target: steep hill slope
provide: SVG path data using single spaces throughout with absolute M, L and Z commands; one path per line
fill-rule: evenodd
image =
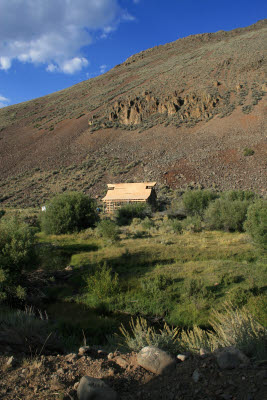
M 3 204 L 24 205 L 36 205 L 41 203 L 54 192 L 76 189 L 95 194 L 102 194 L 107 182 L 153 180 L 175 187 L 199 184 L 205 187 L 256 189 L 265 192 L 267 179 L 267 154 L 266 127 L 264 117 L 267 108 L 265 95 L 267 88 L 265 78 L 266 67 L 267 19 L 248 27 L 225 32 L 195 35 L 144 51 L 131 57 L 105 74 L 47 96 L 0 110 L 0 200 Z

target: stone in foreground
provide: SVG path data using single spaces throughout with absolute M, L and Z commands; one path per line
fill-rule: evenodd
M 137 360 L 138 364 L 147 370 L 152 372 L 156 374 L 165 374 L 169 372 L 175 368 L 176 364 L 175 359 L 170 355 L 166 352 L 158 348 L 150 346 L 146 346 L 140 351 L 137 356 Z
M 112 389 L 100 379 L 95 378 L 87 376 L 84 376 L 80 381 L 77 391 L 77 395 L 79 400 L 118 400 L 118 396 L 116 392 Z
M 250 362 L 248 358 L 239 350 L 233 347 L 229 347 L 221 349 L 217 352 L 216 356 L 217 362 L 220 368 L 223 369 L 233 369 L 238 367 L 241 365 L 246 365 Z

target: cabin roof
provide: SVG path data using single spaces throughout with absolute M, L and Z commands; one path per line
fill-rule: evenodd
M 152 189 L 156 186 L 156 182 L 144 182 L 140 183 L 128 183 L 108 184 L 108 190 L 106 196 L 101 200 L 106 201 L 113 201 L 118 200 L 116 201 L 125 200 L 123 201 L 132 200 L 147 200 L 151 194 Z

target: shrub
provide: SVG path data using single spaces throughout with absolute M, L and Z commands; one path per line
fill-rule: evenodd
M 163 329 L 156 332 L 155 328 L 149 326 L 146 320 L 141 317 L 137 317 L 136 322 L 132 317 L 130 323 L 130 331 L 126 330 L 123 323 L 120 328 L 121 335 L 122 333 L 121 342 L 122 346 L 134 351 L 138 351 L 147 346 L 154 346 L 170 352 L 171 353 L 176 353 L 178 350 L 177 338 L 178 332 L 178 328 L 171 328 L 165 322 Z
M 183 203 L 187 214 L 192 216 L 195 215 L 203 215 L 204 211 L 208 207 L 209 203 L 218 197 L 217 194 L 210 191 L 204 190 L 193 190 L 191 191 L 186 191 L 183 195 Z
M 252 191 L 233 190 L 228 191 L 224 192 L 221 194 L 221 198 L 229 201 L 233 201 L 237 200 L 242 201 L 249 201 L 251 202 L 257 198 L 257 194 Z
M 217 230 L 236 231 L 243 232 L 243 225 L 246 219 L 247 212 L 250 202 L 246 201 L 234 200 L 234 201 L 223 199 L 216 199 L 213 203 L 212 202 L 206 211 L 204 219 L 208 228 Z
M 100 236 L 111 241 L 112 242 L 118 241 L 119 239 L 119 234 L 120 232 L 118 227 L 115 222 L 109 219 L 105 219 L 101 221 L 100 221 L 97 226 L 97 231 L 99 235 Z
M 6 344 L 11 346 L 15 344 L 16 351 L 30 353 L 31 356 L 40 354 L 48 351 L 49 352 L 62 351 L 63 349 L 58 336 L 53 332 L 55 328 L 49 321 L 46 314 L 44 316 L 40 311 L 37 317 L 32 307 L 27 307 L 24 311 L 20 310 L 14 310 L 6 307 L 0 310 L 0 330 L 6 340 Z
M 190 279 L 187 283 L 185 288 L 187 296 L 190 297 L 194 297 L 196 298 L 201 297 L 205 297 L 207 294 L 207 290 L 202 280 L 198 279 Z
M 197 215 L 193 216 L 190 216 L 185 219 L 182 224 L 183 227 L 187 230 L 195 233 L 200 232 L 202 231 L 203 227 L 203 223 L 201 217 Z
M 156 277 L 144 280 L 141 281 L 141 286 L 144 291 L 152 295 L 156 295 L 161 291 L 165 290 L 168 286 L 172 285 L 173 281 L 173 280 L 165 275 L 161 274 L 157 275 L 156 276 Z
M 149 205 L 145 203 L 132 203 L 123 206 L 116 211 L 116 218 L 118 225 L 129 225 L 134 218 L 138 218 L 143 219 L 150 216 L 151 214 L 151 209 Z
M 267 249 L 267 201 L 263 199 L 256 202 L 249 207 L 247 215 L 247 219 L 245 223 L 245 229 L 251 236 L 255 243 L 259 245 L 265 249 Z
M 254 150 L 249 148 L 245 148 L 244 151 L 244 156 L 250 156 L 254 155 L 255 151 Z
M 215 347 L 223 347 L 234 346 L 244 352 L 246 355 L 261 359 L 266 358 L 267 354 L 266 344 L 267 338 L 267 330 L 262 325 L 257 322 L 245 307 L 239 309 L 235 307 L 230 303 L 225 303 L 223 311 L 214 311 L 212 316 L 211 325 L 215 333 L 212 335 L 213 345 Z
M 176 220 L 173 220 L 169 222 L 169 225 L 171 229 L 174 233 L 178 233 L 181 234 L 182 232 L 182 228 L 183 230 L 182 226 L 181 222 L 180 222 Z
M 241 309 L 236 308 L 230 303 L 225 303 L 223 311 L 213 311 L 212 317 L 210 323 L 213 331 L 205 331 L 196 326 L 190 331 L 182 331 L 180 336 L 177 340 L 179 344 L 179 348 L 183 350 L 188 350 L 194 353 L 199 353 L 200 348 L 203 348 L 209 351 L 213 351 L 219 348 L 233 346 L 239 349 L 249 356 L 252 356 L 259 359 L 265 359 L 267 355 L 266 349 L 267 331 L 264 327 L 255 320 L 245 307 Z
M 142 227 L 145 229 L 149 230 L 151 228 L 155 226 L 155 224 L 153 220 L 148 217 L 146 217 L 142 223 Z
M 89 291 L 89 294 L 91 294 L 99 300 L 104 301 L 111 297 L 115 295 L 119 292 L 119 281 L 117 273 L 113 274 L 111 269 L 105 264 L 98 267 L 94 274 L 93 274 L 87 278 L 87 287 Z
M 57 195 L 49 202 L 46 208 L 46 211 L 41 213 L 41 227 L 44 232 L 48 234 L 63 234 L 78 231 L 94 226 L 98 218 L 97 214 L 95 201 L 82 193 L 74 192 L 70 192 Z
M 0 212 L 0 219 L 5 215 L 5 211 L 1 209 Z
M 18 286 L 21 276 L 22 269 L 30 264 L 34 255 L 34 249 L 35 239 L 33 230 L 26 224 L 18 221 L 16 217 L 8 219 L 3 219 L 0 223 L 0 293 L 0 298 L 11 297 L 23 297 L 23 292 L 22 287 Z

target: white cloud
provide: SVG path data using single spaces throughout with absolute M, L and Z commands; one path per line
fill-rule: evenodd
M 0 59 L 0 69 L 3 70 L 8 70 L 11 66 L 11 60 L 7 57 L 5 57 L 1 56 Z
M 2 95 L 0 93 L 0 108 L 6 107 L 10 102 L 10 100 Z
M 72 74 L 80 70 L 84 67 L 88 65 L 88 62 L 86 58 L 82 58 L 76 57 L 72 59 L 67 61 L 62 64 L 62 71 L 68 74 Z
M 100 68 L 100 73 L 103 74 L 105 73 L 107 69 L 107 65 L 101 65 Z
M 119 6 L 119 0 L 23 0 L 0 0 L 0 69 L 7 70 L 11 67 L 12 61 L 16 59 L 22 62 L 38 63 L 47 64 L 46 70 L 50 72 L 60 71 L 69 74 L 77 72 L 88 65 L 88 61 L 82 52 L 82 48 L 91 44 L 96 34 L 100 32 L 100 36 L 105 37 L 115 30 L 120 21 L 134 19 L 128 13 Z

